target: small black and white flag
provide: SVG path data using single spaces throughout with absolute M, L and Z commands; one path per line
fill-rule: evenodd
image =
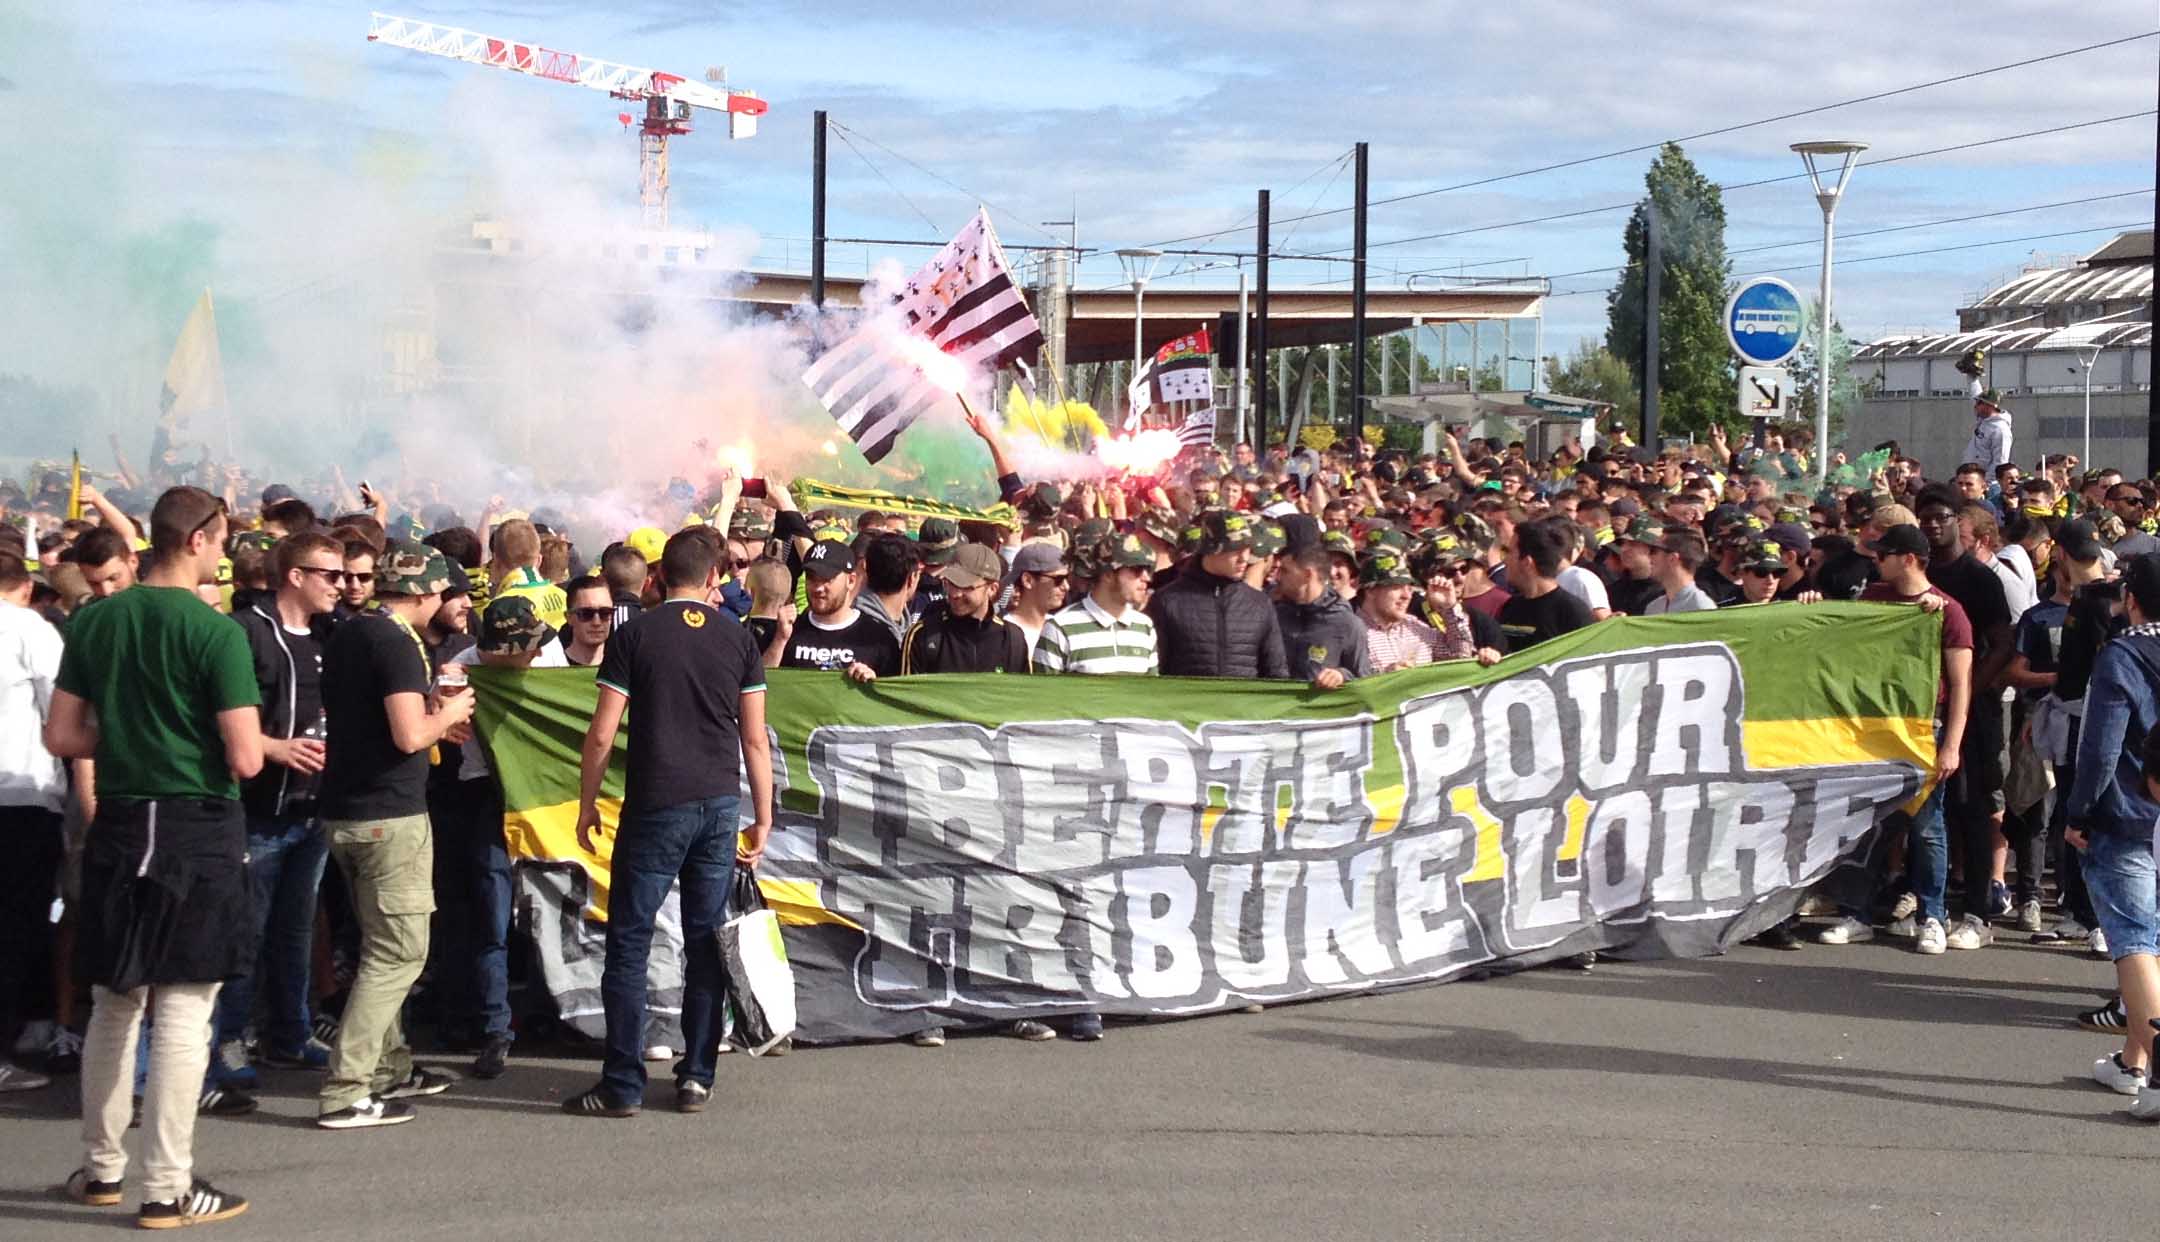
M 1209 330 L 1203 325 L 1194 332 L 1167 342 L 1154 353 L 1128 387 L 1128 411 L 1124 426 L 1129 432 L 1141 428 L 1143 411 L 1154 405 L 1211 401 L 1213 396 Z
M 881 460 L 920 414 L 958 389 L 957 380 L 983 374 L 1032 356 L 1043 344 L 1043 334 L 1009 268 L 985 210 L 980 211 L 956 237 L 904 284 L 890 306 L 869 312 L 854 331 L 821 354 L 804 373 L 804 382 L 873 464 Z M 950 366 L 923 356 L 931 348 L 952 360 Z
M 1216 412 L 1212 406 L 1189 413 L 1178 434 L 1180 442 L 1188 448 L 1209 446 L 1214 441 Z

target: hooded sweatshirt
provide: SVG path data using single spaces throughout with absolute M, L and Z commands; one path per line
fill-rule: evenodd
M 2160 805 L 2148 798 L 2139 755 L 2146 736 L 2160 720 L 2160 623 L 2148 623 L 2131 627 L 2100 650 L 2086 691 L 2084 721 L 2079 738 L 2076 774 L 2068 806 L 2068 824 L 2086 830 L 2148 841 L 2160 816 Z
M 1370 675 L 1364 623 L 1332 587 L 1326 587 L 1317 599 L 1303 604 L 1277 600 L 1274 605 L 1292 678 L 1306 682 L 1324 668 L 1339 668 L 1352 678 Z

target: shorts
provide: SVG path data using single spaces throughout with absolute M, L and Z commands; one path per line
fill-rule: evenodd
M 2081 871 L 2099 924 L 2106 937 L 2111 959 L 2160 953 L 2160 882 L 2157 878 L 2152 842 L 2143 838 L 2093 832 L 2083 853 Z

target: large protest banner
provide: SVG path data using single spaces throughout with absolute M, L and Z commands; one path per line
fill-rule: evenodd
M 1779 921 L 1882 818 L 1917 795 L 1931 767 L 1941 621 L 1910 606 L 1781 605 L 1598 624 L 1485 668 L 1466 661 L 1355 681 L 1332 693 L 1284 683 L 1148 678 L 953 676 L 886 679 L 865 688 L 834 674 L 774 671 L 768 698 L 780 808 L 760 886 L 784 922 L 805 1042 L 894 1037 L 920 1029 L 1075 1013 L 1182 1014 L 1443 979 L 1492 963 L 1528 965 L 1591 948 L 1626 958 L 1713 954 Z M 595 693 L 590 670 L 474 671 L 481 727 L 503 783 L 524 919 L 567 1019 L 593 1029 L 610 844 L 621 791 L 621 750 L 604 791 L 606 830 L 587 842 L 576 835 L 577 750 Z

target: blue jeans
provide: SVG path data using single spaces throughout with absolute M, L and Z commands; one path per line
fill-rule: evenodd
M 492 781 L 459 782 L 452 793 L 431 799 L 431 814 L 436 815 L 437 890 L 443 895 L 440 969 L 446 997 L 442 1017 L 447 1024 L 490 1040 L 514 1038 L 508 979 L 508 935 L 513 909 L 513 876 L 503 831 L 503 811 Z
M 258 948 L 252 970 L 225 982 L 217 1001 L 214 1031 L 216 1043 L 242 1039 L 252 1017 L 258 988 L 264 992 L 266 1019 L 262 1042 L 270 1049 L 291 1053 L 304 1047 L 310 1036 L 310 973 L 317 897 L 328 857 L 327 837 L 314 817 L 261 817 L 249 815 L 247 868 Z M 217 1065 L 213 1059 L 208 1085 L 216 1085 Z
M 606 1045 L 599 1094 L 612 1106 L 641 1103 L 647 1079 L 644 1060 L 648 960 L 658 911 L 672 883 L 680 877 L 685 959 L 682 1025 L 686 1052 L 676 1071 L 677 1081 L 712 1085 L 723 1026 L 724 980 L 716 933 L 726 918 L 738 829 L 737 796 L 701 800 L 625 815 L 615 841 L 611 867 L 608 925 L 601 991 L 606 1018 Z
M 1919 920 L 1946 920 L 1946 893 L 1948 874 L 1948 845 L 1944 804 L 1946 782 L 1938 782 L 1924 803 L 1913 815 L 1908 841 L 1907 872 L 1914 892 L 1920 903 Z M 1984 872 L 1980 881 L 1984 894 L 1986 876 Z

